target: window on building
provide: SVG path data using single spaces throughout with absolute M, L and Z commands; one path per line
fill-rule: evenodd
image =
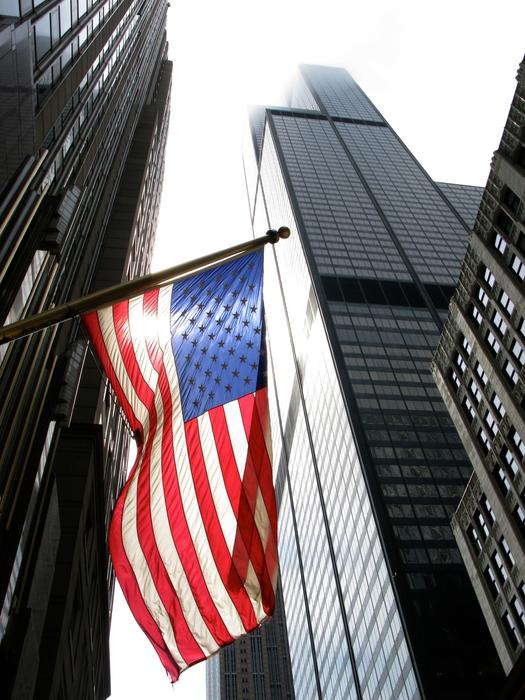
M 61 34 L 62 36 L 68 32 L 71 27 L 71 0 L 63 0 L 60 6 L 60 22 Z
M 465 396 L 462 402 L 462 406 L 470 421 L 471 422 L 475 421 L 476 414 L 471 402 L 470 401 L 467 396 Z
M 504 365 L 504 370 L 512 385 L 512 387 L 516 385 L 519 379 L 519 375 L 516 369 L 511 361 L 507 360 Z
M 510 434 L 513 442 L 517 448 L 521 456 L 522 462 L 525 458 L 525 442 L 521 438 L 518 432 L 513 428 Z
M 485 267 L 483 275 L 484 279 L 490 288 L 494 288 L 493 287 L 495 283 L 495 277 L 489 268 Z
M 521 505 L 517 504 L 513 511 L 513 516 L 523 535 L 525 535 L 525 512 L 521 506 Z
M 491 525 L 495 524 L 496 520 L 494 512 L 486 495 L 483 495 L 481 499 L 481 504 L 483 509 L 487 516 L 488 520 Z
M 490 451 L 491 443 L 487 434 L 483 429 L 484 428 L 480 428 L 478 431 L 478 439 L 479 443 L 486 453 Z
M 511 260 L 511 267 L 512 269 L 522 282 L 525 280 L 525 265 L 519 256 L 513 253 Z
M 497 226 L 509 236 L 511 236 L 513 228 L 513 221 L 505 211 L 499 208 L 495 215 L 495 222 Z
M 515 340 L 512 345 L 511 350 L 513 354 L 516 358 L 521 368 L 525 365 L 525 350 L 519 341 Z
M 51 30 L 50 17 L 49 13 L 47 13 L 35 22 L 33 26 L 35 51 L 36 62 L 40 61 L 51 49 Z
M 460 388 L 461 384 L 460 380 L 455 370 L 450 369 L 450 377 L 454 386 L 456 392 L 458 392 Z
M 486 424 L 494 437 L 499 431 L 498 424 L 491 411 L 487 409 L 485 413 L 484 418 Z
M 476 363 L 475 370 L 480 379 L 484 386 L 486 386 L 488 382 L 488 377 L 479 361 L 477 362 Z
M 496 356 L 499 352 L 501 347 L 493 332 L 489 330 L 485 337 L 486 341 L 492 352 Z
M 477 532 L 475 528 L 471 524 L 467 529 L 467 534 L 475 552 L 478 554 L 482 551 L 482 546 L 481 541 Z
M 510 489 L 510 483 L 505 471 L 501 465 L 497 464 L 494 468 L 493 473 L 495 480 L 499 487 L 503 495 L 506 496 Z
M 500 399 L 496 392 L 494 392 L 491 398 L 491 402 L 494 407 L 502 419 L 504 417 L 506 412 L 501 400 Z
M 512 189 L 507 186 L 505 186 L 502 196 L 502 201 L 513 213 L 517 217 L 519 217 L 520 198 L 515 193 Z
M 51 43 L 53 48 L 59 43 L 60 39 L 60 29 L 59 8 L 57 7 L 49 13 L 51 30 Z
M 502 559 L 498 552 L 496 550 L 491 558 L 498 581 L 503 584 L 507 581 L 508 577 L 507 572 Z
M 520 645 L 521 639 L 517 629 L 516 625 L 507 610 L 502 615 L 503 626 L 507 635 L 509 641 L 513 649 L 516 650 Z
M 503 338 L 507 330 L 507 325 L 499 311 L 496 310 L 493 315 L 492 319 L 492 323 L 498 331 Z
M 488 295 L 482 287 L 478 287 L 478 291 L 477 295 L 479 300 L 483 306 L 484 307 L 486 308 L 488 303 L 489 299 Z
M 473 397 L 478 405 L 480 403 L 482 396 L 481 392 L 477 384 L 474 379 L 471 379 L 469 383 L 469 389 Z
M 500 235 L 502 234 L 497 233 L 494 240 L 494 247 L 503 255 L 505 251 L 507 246 L 506 242 L 502 236 Z
M 502 290 L 499 296 L 499 301 L 503 309 L 509 318 L 511 316 L 515 306 L 514 304 L 506 292 Z
M 494 601 L 498 597 L 499 593 L 499 589 L 496 580 L 495 576 L 490 567 L 491 566 L 487 566 L 484 570 L 483 574 L 487 585 L 490 592 Z
M 467 339 L 463 336 L 462 342 L 462 346 L 467 356 L 469 357 L 472 351 L 472 348 L 470 344 Z
M 482 539 L 485 540 L 489 537 L 489 530 L 483 514 L 479 509 L 476 509 L 474 516 L 474 521 L 478 526 L 478 528 L 482 536 Z
M 462 374 L 464 373 L 467 367 L 467 366 L 461 354 L 458 351 L 456 358 L 456 364 L 460 370 Z
M 503 553 L 503 556 L 510 570 L 514 567 L 515 561 L 508 544 L 504 537 L 502 536 L 499 541 L 499 543 Z
M 478 306 L 472 305 L 471 308 L 471 315 L 474 320 L 478 326 L 480 326 L 483 320 L 483 318 L 481 313 L 477 307 Z
M 518 463 L 511 450 L 506 446 L 502 450 L 501 454 L 513 475 L 516 476 L 518 472 Z
M 523 607 L 521 603 L 515 595 L 511 600 L 511 604 L 521 635 L 525 635 L 525 612 Z

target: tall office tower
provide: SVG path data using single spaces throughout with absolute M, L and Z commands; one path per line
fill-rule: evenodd
M 525 65 L 522 61 L 518 74 L 518 84 L 500 145 L 494 156 L 487 184 L 450 309 L 449 316 L 435 356 L 433 371 L 436 381 L 475 470 L 453 518 L 453 530 L 505 671 L 509 673 L 523 653 L 525 644 L 525 334 Z
M 207 661 L 206 668 L 206 700 L 294 700 L 294 694 L 281 591 L 278 586 L 276 601 L 276 609 L 272 619 L 253 632 L 240 638 Z
M 279 537 L 281 577 L 295 698 L 494 698 L 503 675 L 449 524 L 472 469 L 433 381 L 430 366 L 482 190 L 434 183 L 349 75 L 342 68 L 302 67 L 288 108 L 258 109 L 251 115 L 252 151 L 245 161 L 254 231 L 289 224 L 293 237 L 272 248 L 266 267 L 267 319 L 270 353 L 270 383 L 275 477 L 280 508 Z
M 0 207 L 0 314 L 5 323 L 143 273 L 149 268 L 161 186 L 168 120 L 171 73 L 165 33 L 166 0 L 6 0 L 0 20 L 0 157 L 2 200 Z M 2 348 L 0 383 L 0 658 L 3 698 L 106 698 L 110 691 L 108 642 L 114 580 L 107 554 L 106 535 L 111 509 L 126 473 L 129 433 L 89 351 L 78 320 L 36 334 Z

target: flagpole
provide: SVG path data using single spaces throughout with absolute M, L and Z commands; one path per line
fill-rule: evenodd
M 175 279 L 180 278 L 228 259 L 234 259 L 246 253 L 260 248 L 269 243 L 274 244 L 281 238 L 288 238 L 291 230 L 287 227 L 282 227 L 277 230 L 269 230 L 265 235 L 160 271 L 120 284 L 95 292 L 18 321 L 0 328 L 0 345 L 73 318 L 81 314 L 89 312 L 146 292 L 156 287 L 170 283 Z

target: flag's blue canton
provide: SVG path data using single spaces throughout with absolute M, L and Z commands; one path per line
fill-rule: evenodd
M 239 398 L 266 385 L 266 365 L 264 356 L 262 290 L 263 251 L 260 250 L 228 263 L 198 274 L 174 284 L 171 303 L 172 346 L 179 379 L 184 421 L 194 418 L 215 407 Z

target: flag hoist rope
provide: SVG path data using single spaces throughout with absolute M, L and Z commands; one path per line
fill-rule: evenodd
M 95 292 L 18 321 L 0 328 L 0 345 L 83 314 L 138 295 L 157 287 L 162 286 L 223 261 L 232 260 L 246 253 L 257 249 L 269 243 L 274 244 L 281 238 L 289 238 L 290 228 L 282 227 L 277 230 L 269 230 L 265 235 L 198 258 L 182 264 Z

